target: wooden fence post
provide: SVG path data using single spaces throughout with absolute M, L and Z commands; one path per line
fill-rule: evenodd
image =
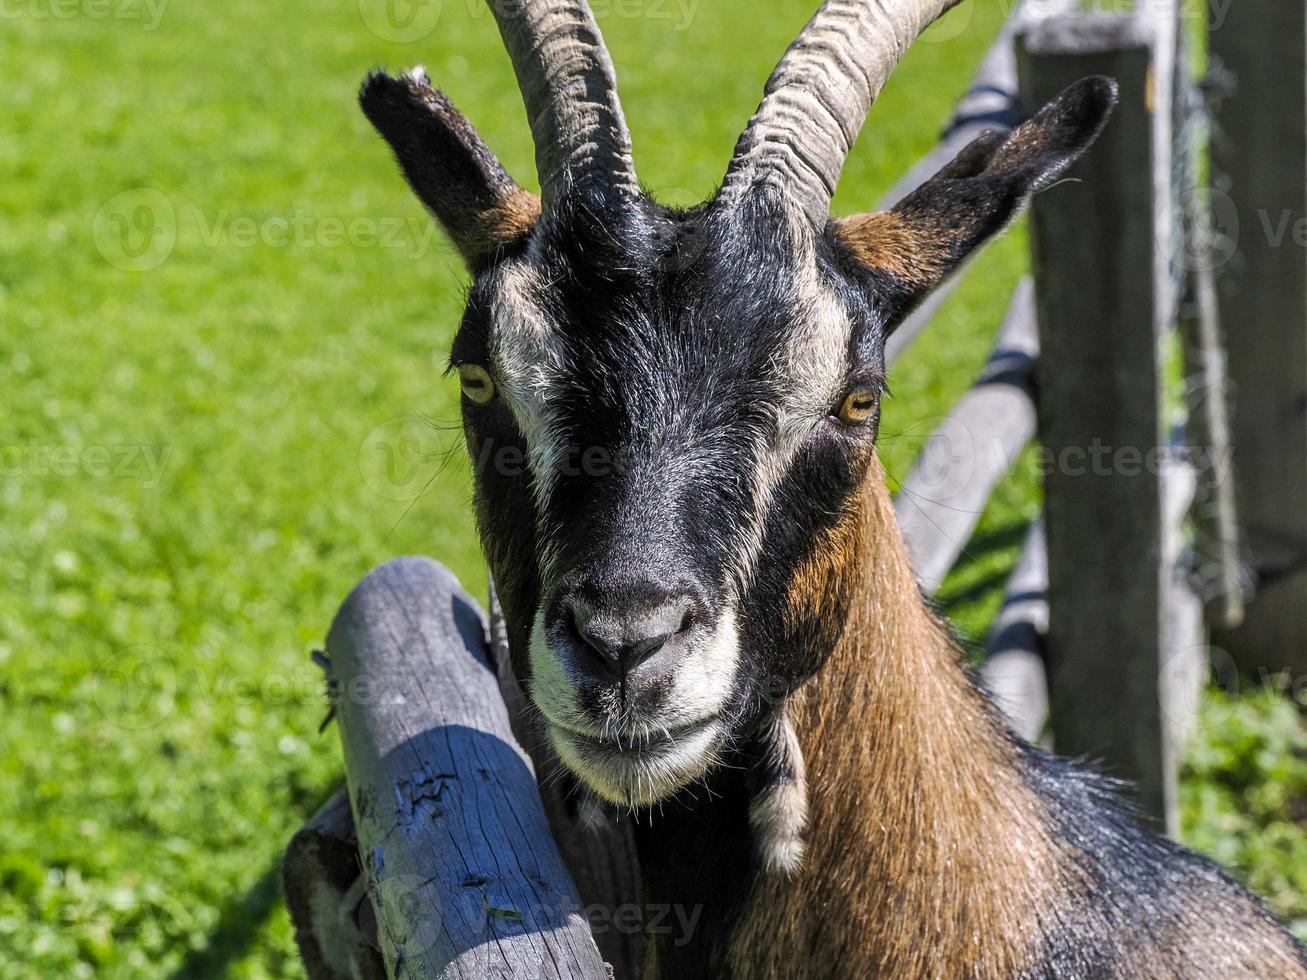
M 643 963 L 644 934 L 631 924 L 631 916 L 645 913 L 629 821 L 621 813 L 578 791 L 570 775 L 557 775 L 560 764 L 532 712 L 526 709 L 525 696 L 512 672 L 506 633 L 492 582 L 488 635 L 489 653 L 515 742 L 528 752 L 537 772 L 555 773 L 540 789 L 540 799 L 557 845 L 588 913 L 598 913 L 592 923 L 594 940 L 615 977 L 637 976 Z M 283 864 L 283 884 L 301 955 L 310 980 L 380 980 L 385 976 L 375 904 L 359 858 L 359 843 L 347 789 L 342 787 L 291 839 Z M 419 670 L 423 653 L 450 660 L 449 651 L 441 652 L 438 634 L 432 643 L 415 652 Z M 438 565 L 409 558 L 423 574 L 436 574 Z M 349 695 L 332 675 L 333 698 Z M 331 660 L 318 658 L 333 676 Z M 464 638 L 445 640 L 463 648 Z M 475 686 L 485 681 L 478 672 Z M 620 915 L 623 927 L 614 927 Z
M 1240 0 L 1229 5 L 1221 22 L 1211 22 L 1209 47 L 1214 74 L 1227 79 L 1231 90 L 1216 109 L 1212 138 L 1214 193 L 1230 210 L 1222 230 L 1232 238 L 1233 253 L 1219 271 L 1221 318 L 1228 347 L 1228 369 L 1232 385 L 1234 466 L 1242 540 L 1257 589 L 1239 628 L 1217 634 L 1217 641 L 1245 671 L 1288 669 L 1300 675 L 1307 671 L 1307 246 L 1302 223 L 1307 217 L 1307 4 L 1302 0 Z
M 1019 41 L 1020 88 L 1027 107 L 1037 107 L 1082 76 L 1098 74 L 1116 78 L 1120 86 L 1120 105 L 1103 135 L 1070 174 L 1073 183 L 1033 202 L 1033 241 L 1040 348 L 1040 434 L 1044 449 L 1049 589 L 1049 661 L 1053 741 L 1058 752 L 1099 757 L 1111 773 L 1134 781 L 1142 810 L 1175 832 L 1176 751 L 1163 682 L 1168 637 L 1167 610 L 1174 571 L 1164 563 L 1164 456 L 1168 442 L 1163 413 L 1163 338 L 1174 322 L 1176 292 L 1171 260 L 1174 241 L 1170 127 L 1175 18 L 1148 5 L 1155 15 L 1056 17 L 1033 26 Z
M 308 980 L 384 980 L 386 975 L 376 934 L 375 910 L 368 895 L 365 878 L 360 873 L 357 838 L 347 792 L 343 788 L 337 791 L 292 838 L 283 861 L 283 887 L 287 908 L 294 924 L 297 943 Z
M 346 600 L 326 641 L 360 863 L 376 924 L 375 934 L 388 975 L 449 978 L 516 977 L 532 980 L 602 980 L 608 975 L 544 812 L 529 758 L 515 740 L 496 672 L 487 655 L 484 619 L 452 575 L 428 558 L 397 559 L 370 573 Z M 338 888 L 323 894 L 330 905 L 342 901 Z M 337 838 L 347 826 L 342 814 L 333 833 Z

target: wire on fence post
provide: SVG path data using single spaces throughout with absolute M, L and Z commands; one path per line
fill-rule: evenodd
M 1240 533 L 1256 589 L 1240 628 L 1216 634 L 1218 642 L 1246 672 L 1288 669 L 1298 676 L 1307 671 L 1307 233 L 1307 84 L 1307 6 L 1298 0 L 1239 0 L 1209 32 L 1209 53 L 1214 72 L 1229 79 L 1229 93 L 1215 106 L 1212 142 L 1213 196 L 1223 206 L 1220 223 L 1226 245 L 1217 268 L 1221 318 L 1228 344 L 1228 367 L 1232 390 L 1233 472 L 1237 483 Z

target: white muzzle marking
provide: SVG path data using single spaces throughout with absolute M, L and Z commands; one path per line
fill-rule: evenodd
M 621 710 L 614 695 L 611 710 L 598 717 L 580 706 L 576 685 L 582 680 L 549 645 L 542 613 L 537 613 L 530 638 L 531 697 L 546 719 L 551 740 L 562 761 L 601 796 L 612 802 L 634 806 L 654 803 L 704 775 L 716 760 L 729 730 L 721 716 L 729 701 L 739 662 L 739 642 L 734 613 L 729 608 L 722 612 L 712 633 L 688 652 L 669 677 L 670 684 L 658 713 L 643 717 Z

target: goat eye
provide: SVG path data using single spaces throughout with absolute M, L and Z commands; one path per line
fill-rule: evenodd
M 849 392 L 840 406 L 836 414 L 841 421 L 847 424 L 858 424 L 866 421 L 874 413 L 877 402 L 877 395 L 875 389 L 868 387 L 858 387 Z
M 489 373 L 484 367 L 474 364 L 463 364 L 458 366 L 458 371 L 463 395 L 476 405 L 486 405 L 495 397 L 495 385 Z

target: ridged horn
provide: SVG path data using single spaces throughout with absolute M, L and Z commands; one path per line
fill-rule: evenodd
M 521 89 L 535 143 L 537 167 L 546 213 L 571 187 L 590 184 L 605 194 L 633 194 L 639 192 L 631 156 L 630 136 L 619 102 L 612 62 L 586 0 L 487 0 L 497 23 Z
M 826 0 L 785 54 L 770 77 L 762 101 L 738 143 L 718 199 L 729 202 L 737 199 L 760 182 L 776 182 L 819 229 L 825 224 L 843 165 L 872 105 L 910 44 L 928 25 L 962 0 Z

